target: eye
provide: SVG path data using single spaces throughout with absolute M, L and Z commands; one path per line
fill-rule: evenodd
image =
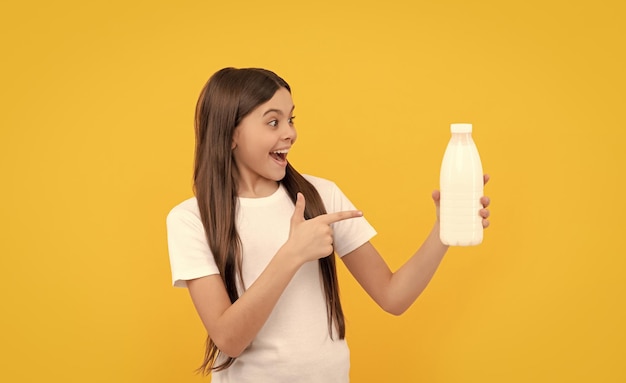
M 267 124 L 273 127 L 279 126 L 278 125 L 278 120 L 272 120 Z
M 289 124 L 293 125 L 294 124 L 294 120 L 296 117 L 297 116 L 293 116 L 288 119 Z

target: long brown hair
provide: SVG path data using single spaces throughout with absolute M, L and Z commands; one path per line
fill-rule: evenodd
M 287 82 L 274 73 L 265 69 L 249 68 L 244 69 L 224 68 L 213 75 L 202 90 L 196 107 L 195 124 L 196 145 L 195 149 L 194 188 L 208 243 L 232 304 L 238 299 L 237 280 L 241 281 L 242 246 L 236 228 L 235 218 L 238 201 L 237 197 L 238 175 L 231 147 L 234 132 L 241 120 L 257 107 L 271 99 L 277 90 L 282 87 L 292 92 Z M 345 323 L 339 295 L 334 252 L 318 261 L 322 278 L 326 300 L 329 334 L 333 337 L 333 323 L 340 339 L 345 338 Z M 284 179 L 280 181 L 295 204 L 297 192 L 302 192 L 306 199 L 305 218 L 309 219 L 326 212 L 321 197 L 313 186 L 288 163 Z M 229 367 L 236 359 L 229 357 L 221 364 L 215 364 L 220 352 L 208 333 L 204 360 L 198 371 L 206 375 L 213 371 L 219 371 Z

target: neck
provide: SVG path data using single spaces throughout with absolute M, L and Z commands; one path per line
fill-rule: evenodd
M 267 180 L 252 182 L 244 180 L 240 180 L 238 186 L 237 193 L 238 197 L 247 198 L 261 198 L 269 196 L 273 194 L 278 189 L 279 183 L 275 181 L 271 180 Z

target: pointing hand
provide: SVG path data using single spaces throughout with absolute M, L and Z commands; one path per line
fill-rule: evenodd
M 331 224 L 339 221 L 363 216 L 362 211 L 344 211 L 325 214 L 306 220 L 304 216 L 305 206 L 305 199 L 302 193 L 298 193 L 295 205 L 295 209 L 291 220 L 289 237 L 286 244 L 288 245 L 293 253 L 302 258 L 304 262 L 315 260 L 328 256 L 333 253 L 333 233 Z

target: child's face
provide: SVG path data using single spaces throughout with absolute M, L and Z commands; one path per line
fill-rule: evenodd
M 291 95 L 287 89 L 279 88 L 270 100 L 259 106 L 244 118 L 236 129 L 233 137 L 234 157 L 240 177 L 239 186 L 239 194 L 261 190 L 265 187 L 270 186 L 275 190 L 275 182 L 280 180 L 284 177 L 287 163 L 287 153 L 295 141 L 297 136 L 293 121 L 293 113 L 294 107 Z

